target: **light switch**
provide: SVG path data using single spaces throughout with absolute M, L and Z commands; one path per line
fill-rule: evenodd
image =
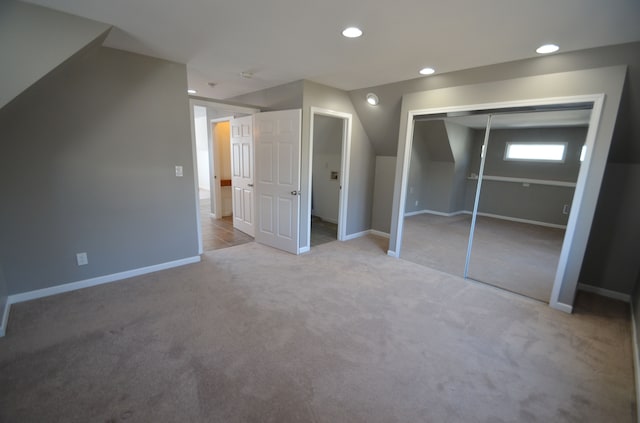
M 83 253 L 77 253 L 76 255 L 77 261 L 77 265 L 80 266 L 87 265 L 88 263 L 88 257 L 86 252 L 81 252 Z
M 183 177 L 183 167 L 181 166 L 175 166 L 175 173 L 176 177 Z

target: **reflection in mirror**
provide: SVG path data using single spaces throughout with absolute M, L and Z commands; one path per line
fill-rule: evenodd
M 400 258 L 463 277 L 464 274 L 472 212 L 475 198 L 477 169 L 474 176 L 470 170 L 471 163 L 479 163 L 479 152 L 484 136 L 488 115 L 472 115 L 474 116 L 434 118 L 417 118 L 414 125 L 414 132 L 408 180 L 406 188 L 406 198 Z
M 481 186 L 467 277 L 547 302 L 550 298 L 581 162 L 591 110 L 564 110 L 526 113 L 496 114 L 492 116 L 491 127 L 485 150 L 484 170 L 480 178 Z M 481 146 L 476 139 L 469 172 L 479 174 Z

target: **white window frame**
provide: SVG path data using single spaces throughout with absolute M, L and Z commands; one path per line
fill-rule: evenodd
M 568 143 L 566 142 L 527 142 L 516 141 L 512 142 L 507 142 L 505 147 L 504 156 L 504 161 L 531 162 L 559 163 L 564 163 L 566 159 Z M 534 158 L 513 158 L 508 156 L 511 145 L 552 145 L 556 146 L 562 145 L 563 149 L 562 158 L 558 160 L 554 159 Z

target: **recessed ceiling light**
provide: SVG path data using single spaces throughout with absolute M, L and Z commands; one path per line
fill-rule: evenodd
M 555 52 L 559 50 L 559 46 L 558 46 L 554 44 L 545 44 L 536 49 L 536 52 L 540 54 L 547 54 Z
M 348 38 L 355 38 L 359 37 L 364 33 L 359 28 L 355 27 L 348 27 L 342 31 L 342 35 Z
M 366 95 L 366 99 L 369 104 L 373 106 L 375 106 L 379 104 L 379 99 L 377 95 L 373 93 L 369 93 Z
M 193 89 L 189 89 L 187 90 L 188 94 L 196 94 L 197 92 L 197 91 Z
M 434 73 L 435 73 L 435 71 L 434 69 L 429 67 L 424 67 L 426 68 L 423 68 L 418 72 L 422 75 L 430 75 Z

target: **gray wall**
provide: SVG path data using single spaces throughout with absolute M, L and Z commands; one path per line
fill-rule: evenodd
M 348 94 L 344 91 L 304 80 L 303 118 L 302 127 L 301 177 L 302 195 L 301 216 L 308 216 L 310 212 L 305 190 L 309 183 L 308 178 L 310 111 L 310 107 L 318 107 L 345 113 L 353 114 L 348 199 L 346 235 L 354 234 L 371 228 L 371 217 L 373 201 L 373 183 L 375 171 L 375 154 L 354 107 Z M 307 233 L 300 233 L 300 245 L 307 245 Z
M 473 130 L 453 123 L 437 120 L 427 121 L 416 122 L 412 147 L 412 153 L 409 174 L 407 199 L 405 209 L 407 213 L 426 210 L 448 214 L 464 210 L 466 185 L 473 140 Z
M 602 93 L 606 96 L 599 125 L 595 134 L 595 143 L 580 210 L 574 210 L 576 221 L 576 232 L 568 252 L 567 266 L 561 269 L 563 283 L 558 303 L 568 305 L 572 304 L 588 236 L 591 225 L 616 119 L 626 73 L 626 68 L 622 66 L 611 67 L 506 80 L 499 82 L 449 88 L 404 95 L 401 114 L 402 120 L 406 124 L 409 110 L 452 107 L 473 104 L 483 104 L 535 98 L 549 98 L 580 95 L 592 93 Z M 397 227 L 400 196 L 402 167 L 398 166 L 396 173 L 396 187 L 394 192 L 390 250 L 397 252 L 397 240 L 394 235 L 397 231 Z M 406 138 L 406 126 L 401 125 L 398 139 L 403 140 L 398 149 L 398 157 L 405 157 L 404 142 Z
M 373 200 L 372 221 L 372 228 L 385 233 L 389 233 L 391 217 L 391 205 L 388 199 L 393 197 L 394 182 L 396 163 L 396 156 L 377 156 L 376 160 L 374 184 L 375 188 Z
M 636 343 L 635 348 L 636 351 L 640 351 L 640 271 L 637 276 L 634 289 L 632 290 L 631 297 L 632 309 L 633 313 L 632 318 L 635 323 L 635 339 Z M 639 255 L 636 253 L 636 260 L 640 259 Z M 638 369 L 634 369 L 636 370 L 636 376 L 638 373 Z M 640 395 L 637 391 L 636 396 Z
M 639 270 L 638 252 L 640 252 L 640 164 L 610 163 L 605 174 L 599 200 L 600 210 L 598 230 L 592 230 L 580 277 L 581 282 L 619 292 L 630 294 L 634 287 Z
M 314 118 L 312 186 L 312 215 L 337 224 L 338 220 L 341 169 L 343 127 L 344 120 L 338 118 L 316 115 Z M 338 172 L 338 179 L 331 179 L 331 171 Z
M 378 155 L 396 155 L 397 151 L 400 120 L 401 101 L 404 94 L 450 87 L 500 81 L 524 77 L 618 65 L 628 65 L 628 81 L 620 109 L 621 119 L 618 119 L 612 144 L 610 161 L 640 163 L 640 119 L 636 119 L 640 114 L 640 42 L 625 44 L 550 55 L 512 62 L 417 78 L 410 80 L 355 90 L 348 92 Z M 367 106 L 365 95 L 372 91 L 380 98 L 380 103 L 374 111 Z
M 0 261 L 0 336 L 4 336 L 6 329 L 3 324 L 4 324 L 3 318 L 7 307 L 9 306 L 7 302 L 8 298 L 8 289 L 4 274 L 2 263 Z
M 0 3 L 0 55 L 2 62 L 0 69 L 0 109 L 31 85 L 85 47 L 98 39 L 102 41 L 110 28 L 109 25 L 26 3 L 9 0 Z
M 0 191 L 4 206 L 0 210 L 0 231 L 4 239 L 0 253 L 10 294 L 14 294 L 190 257 L 198 255 L 195 192 L 188 106 L 186 69 L 184 65 L 106 48 L 99 48 L 74 61 L 62 71 L 48 75 L 0 110 L 0 138 L 3 142 L 0 157 Z M 75 257 L 76 252 L 88 252 L 88 266 L 77 267 Z M 184 166 L 184 178 L 175 177 L 174 165 Z
M 301 80 L 290 83 L 258 91 L 234 97 L 227 100 L 233 103 L 249 105 L 258 107 L 263 111 L 271 111 L 293 109 L 298 109 L 302 108 L 303 102 L 303 98 L 304 82 Z
M 579 160 L 581 149 L 586 139 L 587 128 L 583 127 L 560 128 L 500 129 L 491 130 L 485 166 L 485 175 L 570 182 L 576 182 L 581 163 Z M 484 180 L 479 207 L 480 212 L 566 226 L 569 215 L 561 213 L 565 204 L 570 205 L 573 197 L 574 188 L 531 184 L 528 186 L 518 183 Z M 513 161 L 503 160 L 507 142 L 541 142 L 567 142 L 567 148 L 565 163 L 556 163 Z M 480 152 L 484 136 L 484 131 L 477 130 L 475 136 L 470 172 L 478 175 L 480 164 Z M 468 181 L 466 210 L 472 210 L 475 190 L 477 181 Z
M 474 139 L 474 131 L 467 127 L 450 122 L 445 123 L 455 162 L 450 202 L 449 208 L 449 212 L 454 212 L 464 210 L 467 181 L 472 155 Z

